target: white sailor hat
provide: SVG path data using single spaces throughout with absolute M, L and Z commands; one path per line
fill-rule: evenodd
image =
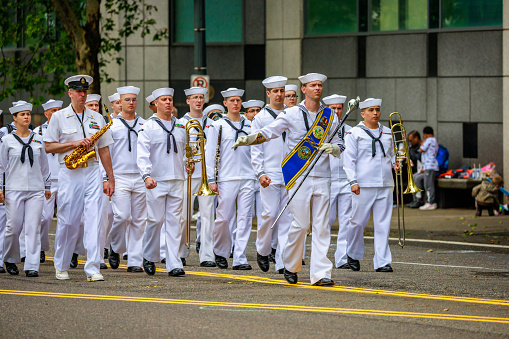
M 226 99 L 226 98 L 236 96 L 242 97 L 244 93 L 244 90 L 235 88 L 228 88 L 227 90 L 221 91 L 222 96 Z
M 188 96 L 192 95 L 199 94 L 205 95 L 207 92 L 208 91 L 207 88 L 199 87 L 192 87 L 188 89 L 185 89 L 184 91 L 186 96 Z
M 70 89 L 83 90 L 87 90 L 89 89 L 89 85 L 93 82 L 93 78 L 91 76 L 87 75 L 75 75 L 68 78 L 64 81 L 64 84 L 68 86 Z
M 97 101 L 99 102 L 101 98 L 102 97 L 98 94 L 88 94 L 86 99 L 85 102 L 86 103 L 93 101 Z
M 362 109 L 375 106 L 381 106 L 382 102 L 382 99 L 372 98 L 368 98 L 363 101 L 359 103 L 359 109 L 363 110 Z
M 9 108 L 10 113 L 13 114 L 23 111 L 27 111 L 26 110 L 32 111 L 32 104 L 21 100 L 13 103 L 13 107 Z
M 338 104 L 342 104 L 346 101 L 347 97 L 342 95 L 334 94 L 323 98 L 323 102 L 327 105 Z
M 117 88 L 118 95 L 129 94 L 133 94 L 138 95 L 140 91 L 140 88 L 132 86 L 126 86 Z
M 174 89 L 172 88 L 161 88 L 157 89 L 152 92 L 152 95 L 154 98 L 155 101 L 158 97 L 165 95 L 168 95 L 173 97 L 174 91 Z
M 247 109 L 253 107 L 260 107 L 260 108 L 264 107 L 265 103 L 263 101 L 259 100 L 250 100 L 245 102 L 244 103 L 243 101 L 242 106 Z
M 301 82 L 302 84 L 306 84 L 313 81 L 321 81 L 322 83 L 326 81 L 327 79 L 328 78 L 324 75 L 319 73 L 308 73 L 308 74 L 300 76 L 298 78 Z
M 4 111 L 0 109 L 0 116 L 3 112 Z
M 263 80 L 262 83 L 267 89 L 274 88 L 284 87 L 285 86 L 288 79 L 286 77 L 280 76 L 272 76 Z
M 218 104 L 213 104 L 208 106 L 203 110 L 203 114 L 206 115 L 208 115 L 208 113 L 215 110 L 220 110 L 223 114 L 225 110 L 223 106 Z
M 42 104 L 42 106 L 44 110 L 45 111 L 52 108 L 57 108 L 55 107 L 61 108 L 63 104 L 63 101 L 57 100 L 49 99 L 46 103 Z
M 155 99 L 154 97 L 151 93 L 147 98 L 146 96 L 146 100 L 150 105 Z
M 285 85 L 285 91 L 293 91 L 297 93 L 298 89 L 298 86 L 293 84 L 288 84 L 290 85 Z
M 108 100 L 111 102 L 109 103 L 120 100 L 120 95 L 119 93 L 115 93 L 112 95 L 108 96 Z

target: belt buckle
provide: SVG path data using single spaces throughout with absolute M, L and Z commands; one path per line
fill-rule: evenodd
M 84 163 L 79 167 L 85 168 L 89 166 L 88 165 L 86 162 Z

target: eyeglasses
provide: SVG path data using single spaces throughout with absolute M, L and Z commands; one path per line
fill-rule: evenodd
M 252 108 L 254 109 L 249 109 L 248 108 L 247 113 L 257 113 L 261 111 L 261 109 L 259 108 L 255 109 L 257 108 Z
M 289 99 L 292 98 L 297 98 L 297 95 L 293 94 L 295 95 L 285 95 L 285 98 Z
M 126 102 L 132 102 L 130 101 L 135 102 L 137 101 L 137 98 L 124 98 L 123 100 Z

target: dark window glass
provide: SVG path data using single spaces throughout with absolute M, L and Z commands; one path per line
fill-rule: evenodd
M 465 27 L 480 26 L 497 26 L 502 25 L 503 0 L 442 0 L 442 27 L 445 28 Z
M 305 0 L 305 33 L 310 35 L 315 34 L 325 34 L 340 33 L 357 32 L 357 0 Z
M 463 158 L 478 158 L 478 127 L 477 123 L 463 123 Z
M 403 30 L 426 29 L 428 26 L 428 0 L 371 0 L 371 31 L 390 31 Z

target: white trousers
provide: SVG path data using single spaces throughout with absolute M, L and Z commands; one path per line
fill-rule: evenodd
M 103 206 L 102 210 L 100 234 L 101 240 L 101 248 L 105 249 L 109 249 L 110 243 L 108 236 L 109 232 L 110 232 L 113 221 L 113 210 L 111 201 L 109 197 L 104 193 L 102 197 L 102 202 Z M 104 263 L 104 251 L 103 249 L 101 259 L 101 263 Z
M 214 196 L 194 196 L 194 193 L 198 191 L 201 185 L 201 178 L 191 178 L 191 208 L 192 210 L 196 198 L 198 199 L 199 209 L 199 218 L 201 221 L 201 226 L 200 239 L 201 243 L 200 247 L 199 258 L 200 262 L 209 261 L 214 261 L 213 242 L 214 216 Z M 184 184 L 184 194 L 183 207 L 181 217 L 182 236 L 179 251 L 179 258 L 188 258 L 190 251 L 185 245 L 186 239 L 186 224 L 188 215 L 187 206 L 187 178 Z
M 44 191 L 6 191 L 5 202 L 6 200 L 6 214 L 7 220 L 3 245 L 4 261 L 10 263 L 20 263 L 20 248 L 19 239 L 23 232 L 23 225 L 25 229 L 24 232 L 26 257 L 25 259 L 24 270 L 27 271 L 32 270 L 39 271 L 41 246 L 40 235 L 40 223 L 44 201 Z
M 103 200 L 102 180 L 99 166 L 90 166 L 85 168 L 79 168 L 72 171 L 64 167 L 60 168 L 58 181 L 59 181 L 57 219 L 57 226 L 55 238 L 55 266 L 59 271 L 68 271 L 73 252 L 77 246 L 77 239 L 79 235 L 81 222 L 83 219 L 83 244 L 88 258 L 84 268 L 87 277 L 100 272 L 100 265 L 103 249 L 101 245 L 100 228 Z
M 183 268 L 181 260 L 178 254 L 182 234 L 180 223 L 180 216 L 182 212 L 183 192 L 184 180 L 170 180 L 166 181 L 159 181 L 154 189 L 146 189 L 147 217 L 147 221 L 143 239 L 143 257 L 152 262 L 158 262 L 160 259 L 161 230 L 164 226 L 166 267 L 168 272 L 176 268 Z
M 276 234 L 278 239 L 276 247 L 276 262 L 275 269 L 278 270 L 284 267 L 282 256 L 283 250 L 287 242 L 288 234 L 292 220 L 292 217 L 288 208 L 285 211 L 272 230 L 271 227 L 281 210 L 288 201 L 288 196 L 285 185 L 281 184 L 275 185 L 271 183 L 268 187 L 260 189 L 263 211 L 261 217 L 258 221 L 256 247 L 259 254 L 263 256 L 268 256 L 272 250 L 272 244 L 273 234 Z
M 330 243 L 330 229 L 328 225 L 329 217 L 329 202 L 331 185 L 330 178 L 312 177 L 307 177 L 291 201 L 289 207 L 293 218 L 288 235 L 288 240 L 283 252 L 283 258 L 284 266 L 288 271 L 296 273 L 300 271 L 302 267 L 302 257 L 305 243 L 304 242 L 305 236 L 310 226 L 310 218 L 312 215 L 312 241 L 310 267 L 310 279 L 312 284 L 323 278 L 331 278 L 332 263 L 327 257 L 327 253 Z M 289 192 L 290 197 L 297 185 L 295 185 Z
M 5 232 L 6 224 L 6 217 L 5 204 L 0 204 L 0 266 L 3 266 L 4 262 L 3 261 L 3 248 Z
M 329 227 L 333 227 L 332 226 L 338 217 L 339 228 L 338 226 L 337 248 L 335 254 L 335 266 L 338 267 L 346 263 L 347 263 L 347 256 L 346 252 L 347 240 L 347 228 L 352 210 L 351 206 L 352 198 L 352 193 L 341 189 L 342 183 L 335 181 L 331 185 L 330 212 Z
M 84 238 L 84 233 L 83 216 L 82 218 L 79 226 L 78 235 L 76 241 L 75 249 L 74 249 L 73 253 L 81 255 L 86 255 L 86 249 L 85 251 L 83 236 Z M 103 262 L 103 252 L 101 252 L 101 262 Z M 58 219 L 58 207 L 57 209 L 57 221 Z
M 251 207 L 254 197 L 254 180 L 233 180 L 218 183 L 218 187 L 219 193 L 215 224 L 213 233 L 214 251 L 216 255 L 228 258 L 230 255 L 232 247 L 232 237 L 229 226 L 235 213 L 237 214 L 236 225 L 235 246 L 233 256 L 233 266 L 247 264 L 246 251 L 252 225 L 252 216 Z M 235 210 L 235 204 L 238 206 Z
M 49 238 L 49 229 L 55 213 L 55 204 L 57 201 L 58 184 L 58 180 L 51 180 L 51 197 L 47 201 L 45 198 L 43 209 L 41 221 L 41 251 L 49 251 L 50 247 Z
M 146 198 L 146 190 L 144 182 L 139 174 L 119 174 L 115 176 L 115 193 L 112 195 L 111 204 L 113 212 L 113 220 L 111 229 L 108 236 L 112 250 L 121 254 L 127 251 L 128 257 L 127 267 L 131 267 L 136 266 L 141 267 L 143 262 L 143 237 L 147 215 Z
M 358 260 L 364 260 L 364 239 L 363 237 L 364 229 L 368 222 L 371 212 L 373 212 L 374 232 L 374 244 L 375 254 L 373 259 L 374 269 L 381 267 L 392 263 L 392 258 L 388 242 L 393 206 L 393 187 L 371 188 L 361 187 L 359 195 L 352 195 L 352 214 L 347 229 L 347 254 L 352 258 Z

